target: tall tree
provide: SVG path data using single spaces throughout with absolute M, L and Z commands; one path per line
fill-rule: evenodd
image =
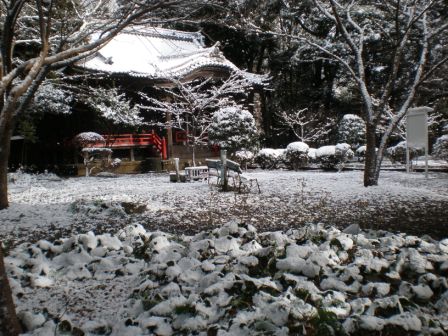
M 316 70 L 317 79 L 325 83 L 323 87 L 326 97 L 324 103 L 328 111 L 328 101 L 337 101 L 337 92 L 345 88 L 353 95 L 346 106 L 350 108 L 348 112 L 362 115 L 367 125 L 366 139 L 367 147 L 364 186 L 377 185 L 384 153 L 391 135 L 405 115 L 409 107 L 428 103 L 440 107 L 440 102 L 446 95 L 447 78 L 443 70 L 447 67 L 448 51 L 448 13 L 445 0 L 373 0 L 313 0 L 309 1 L 289 0 L 260 1 L 246 0 L 228 0 L 234 3 L 233 25 L 238 29 L 244 29 L 260 36 L 275 36 L 283 57 L 289 57 L 289 64 L 298 64 Z M 284 76 L 297 77 L 283 64 L 279 73 Z M 309 80 L 307 86 L 316 91 L 313 83 Z M 288 92 L 286 87 L 276 92 Z M 276 64 L 275 59 L 270 64 L 271 68 Z M 296 84 L 303 85 L 302 80 L 298 80 Z M 284 101 L 282 111 L 287 107 Z M 385 128 L 383 120 L 388 120 Z
M 135 1 L 118 1 L 106 0 L 90 1 L 18 0 L 5 0 L 0 3 L 1 22 L 0 27 L 0 145 L 0 209 L 8 207 L 7 186 L 8 159 L 10 151 L 10 140 L 17 117 L 25 111 L 33 96 L 50 71 L 60 69 L 97 51 L 121 31 L 130 25 L 140 23 L 160 23 L 168 18 L 172 20 L 193 13 L 204 5 L 212 5 L 214 1 L 157 0 Z
M 288 36 L 295 37 L 301 44 L 294 55 L 294 59 L 305 62 L 311 59 L 324 59 L 339 64 L 340 74 L 354 83 L 361 103 L 362 115 L 366 123 L 366 141 L 367 145 L 364 178 L 364 186 L 377 185 L 384 153 L 390 136 L 415 101 L 419 89 L 425 81 L 437 74 L 437 70 L 448 61 L 448 24 L 446 6 L 446 1 L 440 0 L 367 1 L 361 0 L 314 0 L 301 10 L 290 1 L 285 9 L 297 22 L 297 30 Z M 380 121 L 386 117 L 387 124 L 378 142 L 376 136 Z M 446 82 L 446 77 L 439 79 Z

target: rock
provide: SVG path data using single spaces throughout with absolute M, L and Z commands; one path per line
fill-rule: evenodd
M 46 288 L 50 287 L 54 285 L 54 280 L 48 277 L 44 276 L 38 276 L 34 277 L 31 277 L 31 286 L 34 287 Z
M 25 327 L 27 331 L 32 331 L 37 328 L 43 325 L 44 324 L 46 320 L 43 314 L 34 314 L 31 312 L 27 311 L 23 311 L 18 313 L 18 316 L 21 322 Z
M 361 329 L 372 331 L 380 331 L 384 328 L 385 322 L 385 320 L 374 316 L 364 315 L 359 317 L 359 325 Z
M 422 327 L 422 324 L 419 318 L 415 315 L 408 312 L 404 312 L 406 313 L 399 314 L 392 316 L 387 320 L 387 324 L 391 324 L 393 325 L 402 327 L 404 330 L 409 331 L 421 331 Z
M 354 235 L 358 235 L 359 234 L 361 230 L 359 225 L 357 224 L 352 224 L 345 228 L 342 232 L 346 234 Z

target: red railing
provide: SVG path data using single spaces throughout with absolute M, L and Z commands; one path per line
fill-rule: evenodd
M 151 133 L 141 134 L 131 134 L 107 135 L 102 135 L 106 141 L 105 143 L 99 143 L 94 145 L 94 147 L 105 147 L 116 148 L 125 147 L 148 146 L 153 145 L 162 155 L 162 159 L 167 160 L 167 151 L 166 138 L 158 136 L 155 132 Z

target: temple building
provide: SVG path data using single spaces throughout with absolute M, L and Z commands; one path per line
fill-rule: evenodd
M 152 27 L 135 27 L 124 30 L 92 56 L 77 63 L 74 67 L 82 71 L 105 74 L 119 81 L 125 82 L 127 87 L 136 90 L 147 91 L 155 87 L 164 88 L 173 86 L 173 79 L 185 82 L 202 78 L 206 79 L 211 77 L 218 79 L 228 77 L 231 72 L 238 71 L 255 85 L 260 84 L 262 80 L 260 76 L 240 70 L 221 53 L 218 42 L 211 47 L 205 47 L 203 34 L 196 32 L 188 32 Z M 130 135 L 121 135 L 113 142 L 113 146 L 123 148 L 129 148 L 131 161 L 135 160 L 134 149 L 150 146 L 158 151 L 163 161 L 173 157 L 178 157 L 184 160 L 191 158 L 191 149 L 186 146 L 186 136 L 184 131 L 168 128 L 162 132 L 152 130 L 150 134 Z M 208 157 L 217 155 L 216 148 L 203 148 L 198 149 L 198 157 Z
M 262 76 L 239 70 L 234 64 L 225 57 L 219 49 L 219 43 L 207 48 L 203 36 L 200 32 L 186 32 L 161 28 L 143 26 L 125 29 L 90 57 L 80 60 L 67 70 L 70 74 L 81 75 L 94 85 L 107 85 L 111 83 L 127 92 L 144 92 L 148 95 L 155 94 L 165 88 L 173 88 L 173 80 L 187 82 L 197 79 L 225 79 L 234 71 L 238 71 L 256 86 L 262 83 Z M 69 137 L 73 138 L 79 132 L 96 132 L 113 138 L 108 145 L 113 151 L 113 156 L 123 159 L 124 172 L 133 172 L 164 169 L 163 164 L 172 158 L 178 157 L 188 165 L 191 157 L 191 148 L 186 145 L 186 134 L 183 130 L 159 127 L 148 127 L 143 133 L 137 134 L 124 130 L 118 134 L 105 134 L 101 127 L 91 122 L 95 113 L 82 106 L 77 106 L 72 116 L 56 116 L 54 121 L 43 123 L 43 125 L 58 124 L 62 127 L 45 129 L 41 132 L 46 138 L 49 133 L 59 133 L 42 141 L 39 151 L 27 149 L 31 156 L 37 157 L 48 166 L 75 164 L 82 168 L 80 155 L 68 154 L 63 145 Z M 217 156 L 216 148 L 205 146 L 196 150 L 197 158 Z M 23 153 L 21 158 L 13 158 L 13 162 L 23 162 Z M 149 163 L 149 168 L 144 168 L 143 164 Z M 252 106 L 259 106 L 256 101 Z M 20 152 L 26 152 L 18 147 Z M 33 158 L 27 160 L 32 162 Z

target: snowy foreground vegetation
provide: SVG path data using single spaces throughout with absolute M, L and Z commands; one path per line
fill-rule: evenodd
M 146 174 L 113 178 L 96 177 L 61 179 L 52 174 L 32 175 L 25 174 L 11 175 L 11 207 L 0 212 L 0 234 L 8 250 L 5 262 L 20 318 L 31 335 L 160 335 L 181 334 L 242 335 L 335 334 L 396 335 L 443 334 L 448 331 L 448 287 L 446 279 L 448 268 L 448 239 L 442 221 L 447 215 L 448 181 L 443 173 L 433 173 L 425 180 L 422 175 L 384 171 L 381 186 L 366 189 L 362 185 L 362 172 L 297 172 L 277 170 L 248 172 L 249 177 L 258 179 L 262 191 L 248 194 L 220 193 L 206 183 L 170 183 L 167 174 Z M 418 232 L 419 236 L 374 230 L 359 231 L 353 223 L 372 228 Z M 376 226 L 370 226 L 357 218 L 375 218 Z M 338 223 L 339 229 L 329 225 L 305 225 L 321 221 L 330 224 Z
M 311 225 L 295 230 L 259 233 L 253 226 L 231 222 L 219 228 L 189 236 L 146 231 L 141 225 L 129 226 L 112 235 L 80 234 L 50 242 L 42 240 L 34 244 L 24 244 L 11 251 L 6 263 L 22 320 L 32 335 L 65 335 L 70 330 L 77 335 L 84 334 L 147 335 L 195 334 L 203 335 L 288 335 L 292 333 L 312 335 L 339 335 L 381 331 L 386 335 L 441 335 L 448 330 L 448 239 L 440 241 L 380 231 L 363 232 L 351 226 L 345 233 L 331 227 Z

